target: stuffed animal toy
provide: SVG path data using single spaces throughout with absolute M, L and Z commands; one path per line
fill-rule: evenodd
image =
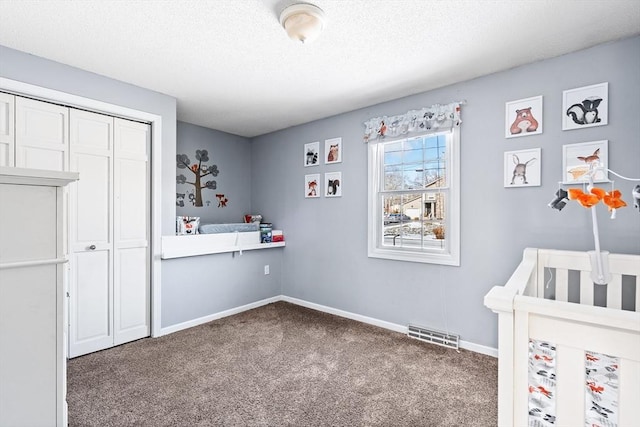
M 615 219 L 616 215 L 616 211 L 618 208 L 625 207 L 626 203 L 621 199 L 621 192 L 618 190 L 613 190 L 605 194 L 603 198 L 603 202 L 607 205 L 611 214 L 611 219 Z
M 579 189 L 569 189 L 568 194 L 570 200 L 577 200 L 584 208 L 590 208 L 595 205 L 601 200 L 607 205 L 611 214 L 611 218 L 615 219 L 616 210 L 627 205 L 621 198 L 621 192 L 615 189 L 608 192 L 600 188 L 592 188 L 588 194 Z
M 570 201 L 571 200 L 577 200 L 582 206 L 586 208 L 590 208 L 595 205 L 604 197 L 605 191 L 599 188 L 592 188 L 590 193 L 585 193 L 580 189 L 573 189 L 573 188 L 568 191 Z

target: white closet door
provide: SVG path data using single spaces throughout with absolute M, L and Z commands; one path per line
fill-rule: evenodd
M 16 123 L 15 154 L 15 166 L 19 167 L 63 171 L 69 171 L 68 158 L 69 141 L 68 136 L 68 108 L 48 103 L 20 97 L 16 97 L 15 106 Z
M 14 140 L 14 107 L 15 97 L 16 96 L 0 92 L 0 166 L 7 166 L 11 167 L 15 165 L 14 150 L 15 145 Z
M 72 171 L 79 172 L 80 180 L 70 186 L 69 247 L 71 256 L 70 269 L 69 326 L 69 356 L 74 357 L 113 346 L 113 199 L 113 117 L 72 109 L 70 113 L 70 161 Z
M 150 125 L 116 118 L 115 122 L 114 215 L 114 243 L 115 255 L 114 277 L 114 344 L 118 344 L 149 336 L 150 332 L 150 273 L 149 269 L 150 191 L 149 175 Z

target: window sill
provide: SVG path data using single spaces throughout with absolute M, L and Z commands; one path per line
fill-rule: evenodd
M 448 253 L 439 253 L 417 252 L 390 249 L 370 248 L 368 253 L 368 257 L 392 260 L 434 264 L 456 266 L 460 266 L 459 258 L 452 254 Z

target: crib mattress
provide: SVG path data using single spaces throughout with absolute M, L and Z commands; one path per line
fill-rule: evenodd
M 259 225 L 256 221 L 256 223 L 229 223 L 207 224 L 203 224 L 199 226 L 199 230 L 200 234 L 215 234 L 222 233 L 245 232 L 250 232 L 259 231 Z

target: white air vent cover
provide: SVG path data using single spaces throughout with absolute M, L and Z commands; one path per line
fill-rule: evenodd
M 410 324 L 408 327 L 408 331 L 407 335 L 412 338 L 454 349 L 459 351 L 459 335 L 455 335 L 435 330 L 425 328 Z

